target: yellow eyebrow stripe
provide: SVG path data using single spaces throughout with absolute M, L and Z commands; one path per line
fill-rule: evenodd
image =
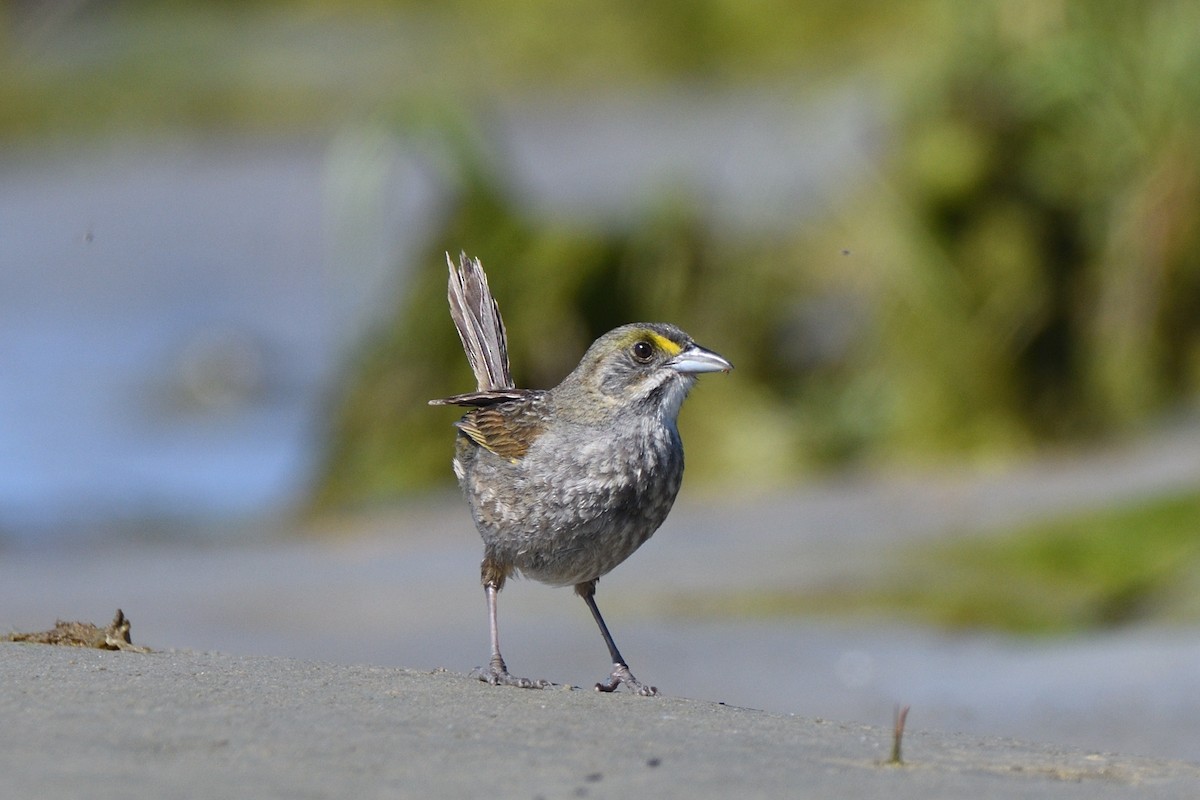
M 681 346 L 669 339 L 652 331 L 648 331 L 647 336 L 659 349 L 667 354 L 671 357 L 678 355 L 682 350 Z

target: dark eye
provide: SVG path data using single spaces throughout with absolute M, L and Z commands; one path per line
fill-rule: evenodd
M 640 362 L 645 363 L 650 361 L 654 354 L 654 348 L 648 341 L 637 341 L 633 346 L 632 351 L 635 359 Z

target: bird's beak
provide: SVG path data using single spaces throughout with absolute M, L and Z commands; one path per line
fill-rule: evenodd
M 727 372 L 733 369 L 733 365 L 721 356 L 714 352 L 693 343 L 689 345 L 665 364 L 680 373 L 689 374 L 694 374 L 710 372 Z

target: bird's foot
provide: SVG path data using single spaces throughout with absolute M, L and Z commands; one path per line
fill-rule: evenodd
M 626 685 L 631 691 L 640 696 L 654 696 L 659 693 L 656 687 L 642 683 L 636 679 L 630 671 L 627 665 L 620 663 L 616 663 L 608 680 L 594 685 L 597 692 L 613 692 L 622 684 Z
M 551 686 L 550 682 L 542 679 L 534 680 L 527 678 L 515 676 L 509 673 L 503 661 L 494 660 L 486 667 L 477 667 L 469 674 L 473 677 L 494 686 L 502 685 L 530 689 L 539 689 Z

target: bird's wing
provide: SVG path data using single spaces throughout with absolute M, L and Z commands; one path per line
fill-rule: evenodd
M 461 252 L 457 269 L 447 252 L 447 262 L 449 270 L 448 297 L 452 317 L 481 392 L 512 389 L 513 385 L 508 359 L 506 333 L 498 305 L 490 292 L 486 276 L 479 259 L 470 259 Z
M 467 414 L 455 424 L 462 433 L 478 445 L 504 458 L 514 461 L 521 459 L 544 429 L 544 414 L 538 412 L 534 402 L 493 405 L 477 408 Z

